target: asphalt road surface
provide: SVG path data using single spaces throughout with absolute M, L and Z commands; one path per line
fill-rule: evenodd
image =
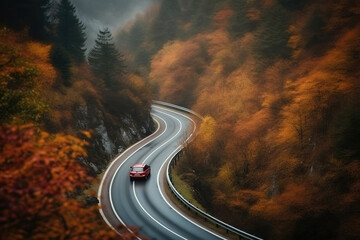
M 140 239 L 144 236 L 149 239 L 166 240 L 173 240 L 182 239 L 195 240 L 202 239 L 206 240 L 217 239 L 226 239 L 221 236 L 196 223 L 179 211 L 170 202 L 164 190 L 167 186 L 165 176 L 166 168 L 170 157 L 183 142 L 188 139 L 195 129 L 195 124 L 187 114 L 169 108 L 153 105 L 152 112 L 152 116 L 159 126 L 155 133 L 139 142 L 128 149 L 116 159 L 112 163 L 104 175 L 99 191 L 100 203 L 102 207 L 101 213 L 108 224 L 114 228 L 120 223 L 129 226 L 135 226 L 140 228 L 140 234 L 138 238 Z M 130 181 L 129 176 L 129 168 L 135 163 L 145 163 L 151 166 L 151 177 L 147 180 L 142 180 Z

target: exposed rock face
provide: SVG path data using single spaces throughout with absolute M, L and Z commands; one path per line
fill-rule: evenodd
M 76 120 L 75 128 L 78 130 L 91 130 L 92 137 L 88 149 L 88 157 L 81 160 L 83 164 L 87 165 L 93 174 L 97 174 L 101 172 L 115 156 L 122 152 L 130 145 L 151 133 L 155 127 L 150 115 L 140 123 L 135 121 L 130 115 L 127 115 L 115 118 L 102 110 L 98 106 L 90 104 L 78 106 L 75 110 L 74 116 Z

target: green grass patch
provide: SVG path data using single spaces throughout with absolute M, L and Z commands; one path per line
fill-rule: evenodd
M 187 200 L 192 204 L 203 211 L 205 211 L 205 210 L 201 204 L 194 198 L 193 191 L 189 184 L 182 180 L 180 177 L 176 168 L 174 168 L 171 172 L 172 181 L 175 187 L 180 194 Z

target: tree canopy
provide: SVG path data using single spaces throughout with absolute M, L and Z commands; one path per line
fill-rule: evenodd
M 3 40 L 6 36 L 6 30 L 1 30 L 0 35 L 2 39 L 0 39 L 0 113 L 0 123 L 19 122 L 33 121 L 37 122 L 45 110 L 46 106 L 39 93 L 36 89 L 37 84 L 36 79 L 39 73 L 39 69 L 35 66 L 28 63 L 18 52 L 15 48 L 6 44 Z
M 57 22 L 56 33 L 57 41 L 63 48 L 67 50 L 70 55 L 78 62 L 84 61 L 85 46 L 86 36 L 84 31 L 86 26 L 82 23 L 76 15 L 76 10 L 73 4 L 68 0 L 61 0 L 58 6 L 56 17 Z
M 103 29 L 105 30 L 100 30 L 98 34 L 97 38 L 95 42 L 95 46 L 91 50 L 88 57 L 88 61 L 92 70 L 96 76 L 103 80 L 107 88 L 117 88 L 121 85 L 120 78 L 124 75 L 125 71 L 124 58 L 122 54 L 117 50 L 113 41 L 111 31 L 107 28 Z
M 160 6 L 160 10 L 153 23 L 149 34 L 154 48 L 157 50 L 161 48 L 166 41 L 170 40 L 175 39 L 177 31 L 177 22 L 176 24 L 177 19 L 180 15 L 180 7 L 177 1 L 168 0 L 164 0 Z
M 0 3 L 0 23 L 3 23 L 9 27 L 17 30 L 21 30 L 27 27 L 29 28 L 29 34 L 33 37 L 40 40 L 44 40 L 49 38 L 48 29 L 50 24 L 46 14 L 47 8 L 49 5 L 50 0 L 34 0 L 30 1 L 26 0 L 2 0 Z

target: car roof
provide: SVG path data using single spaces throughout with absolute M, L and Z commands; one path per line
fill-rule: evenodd
M 139 163 L 137 163 L 132 166 L 134 167 L 143 167 L 147 164 Z

